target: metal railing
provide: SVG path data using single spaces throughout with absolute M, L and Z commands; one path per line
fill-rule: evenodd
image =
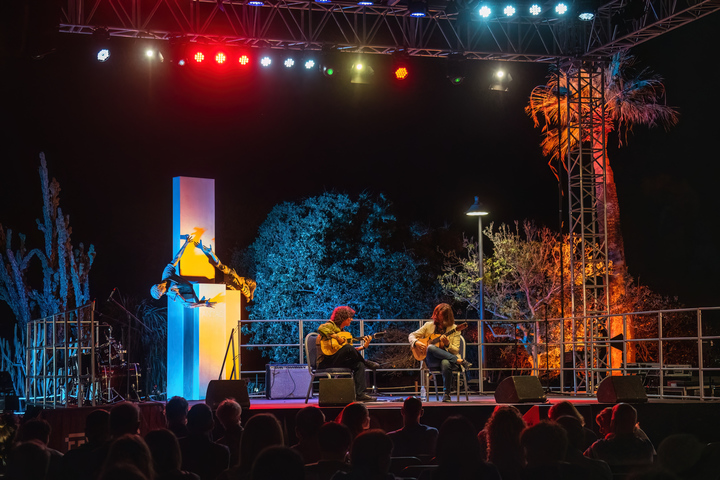
M 485 395 L 485 382 L 496 383 L 505 376 L 515 374 L 533 374 L 545 381 L 548 390 L 577 395 L 594 395 L 600 381 L 608 375 L 640 375 L 649 397 L 666 398 L 692 398 L 707 400 L 715 398 L 716 386 L 720 381 L 720 306 L 637 312 L 619 314 L 546 319 L 532 321 L 486 320 L 464 320 L 476 327 L 475 332 L 485 327 L 496 341 L 466 341 L 468 352 L 475 350 L 474 357 L 480 360 L 483 350 L 486 357 L 474 365 L 469 371 L 478 384 L 477 392 Z M 305 364 L 304 336 L 314 330 L 311 324 L 318 325 L 326 321 L 320 319 L 306 320 L 294 319 L 289 320 L 240 320 L 238 327 L 255 323 L 294 322 L 298 324 L 296 342 L 267 344 L 241 343 L 242 334 L 236 343 L 241 375 L 248 376 L 265 374 L 265 370 L 242 370 L 243 350 L 254 348 L 296 348 L 298 364 Z M 412 332 L 429 320 L 415 319 L 358 319 L 350 328 L 361 337 L 368 331 L 375 331 L 368 324 L 383 323 L 397 325 L 400 330 Z M 516 336 L 517 324 L 531 325 L 532 341 L 519 341 Z M 618 352 L 621 357 L 607 362 L 599 361 L 598 352 Z M 377 371 L 415 372 L 420 376 L 421 366 L 410 368 L 382 368 Z M 372 347 L 408 346 L 407 342 L 399 343 L 373 342 Z M 507 358 L 513 356 L 527 359 L 521 364 L 507 364 Z M 607 331 L 600 335 L 594 330 L 599 324 Z

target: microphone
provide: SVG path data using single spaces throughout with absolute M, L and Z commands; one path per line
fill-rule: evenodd
M 112 298 L 117 288 L 116 286 L 112 291 L 107 300 L 108 302 L 111 301 Z

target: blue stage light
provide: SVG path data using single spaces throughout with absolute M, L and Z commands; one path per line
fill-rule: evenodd
M 516 12 L 516 10 L 513 6 L 509 5 L 505 7 L 503 11 L 506 16 L 509 17 L 513 16 Z
M 484 5 L 479 8 L 478 12 L 481 17 L 486 18 L 490 16 L 492 12 L 492 10 L 486 5 Z
M 556 13 L 560 15 L 562 15 L 566 13 L 568 9 L 567 5 L 563 3 L 559 3 L 555 8 Z
M 537 4 L 533 4 L 530 8 L 529 10 L 531 14 L 531 15 L 536 16 L 540 14 L 542 12 L 542 8 Z

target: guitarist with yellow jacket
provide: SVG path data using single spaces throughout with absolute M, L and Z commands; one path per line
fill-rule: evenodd
M 318 328 L 318 354 L 317 363 L 318 369 L 339 368 L 350 368 L 353 372 L 356 401 L 374 401 L 375 399 L 365 393 L 366 386 L 365 375 L 366 367 L 374 370 L 380 367 L 378 363 L 363 358 L 359 352 L 367 348 L 371 340 L 370 336 L 361 337 L 362 343 L 357 347 L 352 347 L 352 337 L 349 333 L 344 331 L 350 324 L 356 311 L 346 306 L 341 306 L 334 309 L 330 321 L 323 324 Z
M 414 357 L 419 360 L 425 360 L 429 369 L 441 369 L 444 385 L 443 402 L 449 402 L 452 385 L 452 372 L 462 367 L 469 368 L 470 364 L 459 356 L 461 330 L 465 328 L 468 324 L 456 325 L 452 309 L 448 303 L 441 303 L 435 307 L 432 317 L 433 321 L 425 323 L 422 327 L 409 335 L 409 340 Z

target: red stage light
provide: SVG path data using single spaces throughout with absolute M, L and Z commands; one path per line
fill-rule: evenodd
M 403 66 L 395 69 L 395 75 L 396 79 L 400 80 L 404 80 L 409 74 L 409 72 L 407 68 Z
M 227 59 L 226 55 L 222 52 L 220 52 L 216 54 L 215 59 L 216 63 L 221 64 L 225 63 Z
M 239 63 L 244 66 L 248 65 L 249 63 L 249 57 L 246 55 L 241 55 L 239 58 Z
M 200 63 L 204 61 L 205 57 L 203 53 L 201 52 L 196 52 L 193 57 L 195 61 L 195 62 Z

